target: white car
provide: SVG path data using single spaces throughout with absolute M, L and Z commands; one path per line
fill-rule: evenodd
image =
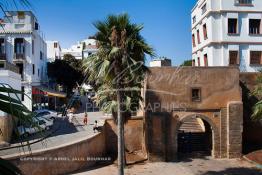
M 34 124 L 29 125 L 19 126 L 18 129 L 19 135 L 28 136 L 32 134 L 36 133 L 43 130 L 49 130 L 53 125 L 53 120 L 49 120 L 41 117 L 37 118 L 33 118 L 33 120 Z
M 37 114 L 33 117 L 37 118 L 41 117 L 49 120 L 53 120 L 54 121 L 57 117 L 57 115 L 58 117 L 57 112 L 52 111 L 44 109 L 43 110 L 39 110 L 33 111 Z

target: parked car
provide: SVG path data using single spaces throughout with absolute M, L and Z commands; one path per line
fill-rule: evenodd
M 39 110 L 33 111 L 37 114 L 33 117 L 37 118 L 41 117 L 47 119 L 52 120 L 54 121 L 57 117 L 58 116 L 57 112 L 49 110 L 43 109 L 44 110 Z
M 20 136 L 28 136 L 35 133 L 39 132 L 43 130 L 49 130 L 53 125 L 53 120 L 49 119 L 41 118 L 43 117 L 39 117 L 37 118 L 33 118 L 33 122 L 35 123 L 31 124 L 26 124 L 22 126 L 20 126 L 18 127 L 18 131 Z

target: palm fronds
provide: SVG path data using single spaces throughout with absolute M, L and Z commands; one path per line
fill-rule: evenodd
M 122 103 L 124 111 L 129 111 L 137 109 L 141 98 L 140 90 L 142 86 L 142 82 L 144 78 L 144 74 L 147 70 L 144 65 L 146 57 L 146 55 L 155 56 L 153 48 L 147 44 L 144 38 L 139 34 L 143 28 L 143 25 L 135 24 L 131 23 L 129 16 L 126 13 L 121 15 L 110 15 L 103 21 L 98 21 L 94 23 L 94 25 L 98 31 L 95 36 L 98 43 L 99 48 L 97 53 L 83 60 L 83 68 L 85 73 L 89 75 L 88 80 L 94 82 L 97 87 L 98 85 L 97 98 L 97 102 L 105 112 L 116 112 L 117 104 L 116 91 L 118 90 L 122 91 Z M 121 81 L 119 88 L 117 84 L 117 80 Z
M 256 84 L 257 82 L 257 84 L 254 90 L 251 94 L 251 95 L 256 96 L 259 100 L 255 105 L 253 108 L 253 112 L 252 117 L 253 120 L 262 120 L 262 71 L 258 77 L 257 78 Z

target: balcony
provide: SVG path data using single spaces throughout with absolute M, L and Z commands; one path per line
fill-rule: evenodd
M 14 53 L 14 56 L 13 61 L 16 62 L 23 62 L 27 59 L 24 58 L 26 58 L 24 53 L 21 53 L 17 54 L 19 53 Z
M 19 68 L 17 66 L 6 61 L 2 61 L 4 62 L 0 62 L 0 70 L 8 70 L 16 73 L 19 74 Z
M 253 0 L 235 0 L 235 5 L 238 6 L 253 6 L 252 1 Z

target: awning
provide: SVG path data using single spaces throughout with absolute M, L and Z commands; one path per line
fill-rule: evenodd
M 50 96 L 62 98 L 66 98 L 67 97 L 66 93 L 64 93 L 56 91 L 43 87 L 39 86 L 41 87 L 32 87 L 39 90 L 43 92 L 39 94 Z M 33 93 L 35 95 L 40 95 L 35 93 L 34 92 L 37 92 L 37 90 L 34 91 L 33 89 Z

